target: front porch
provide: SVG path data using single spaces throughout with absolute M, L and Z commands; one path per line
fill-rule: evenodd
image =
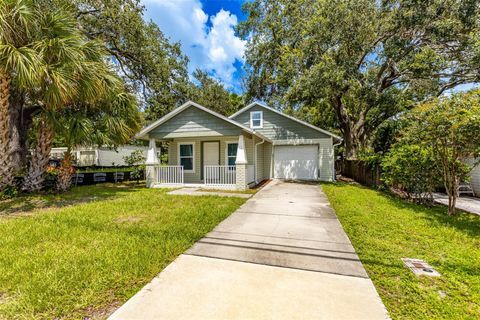
M 168 140 L 151 139 L 146 167 L 147 186 L 155 188 L 174 187 L 186 187 L 243 190 L 255 185 L 258 180 L 256 173 L 256 167 L 254 159 L 248 159 L 247 146 L 251 143 L 252 137 L 245 137 L 241 135 L 234 137 L 212 137 L 172 139 Z M 160 164 L 157 142 L 168 142 L 168 164 Z

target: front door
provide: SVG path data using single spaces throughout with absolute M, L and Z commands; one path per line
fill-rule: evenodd
M 211 142 L 204 142 L 203 145 L 203 166 L 214 165 L 219 165 L 220 163 L 220 151 L 219 153 L 220 143 L 217 141 L 213 141 Z

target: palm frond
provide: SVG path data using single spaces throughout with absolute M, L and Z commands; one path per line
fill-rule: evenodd
M 33 20 L 32 2 L 28 0 L 0 0 L 0 43 L 7 44 L 7 43 L 18 46 L 22 46 L 25 45 L 25 41 L 30 35 L 31 25 L 34 19 Z
M 33 86 L 37 84 L 39 80 L 40 72 L 43 70 L 44 66 L 41 58 L 36 51 L 28 47 L 20 47 L 18 48 L 10 44 L 0 44 L 0 65 L 1 65 L 12 73 L 21 87 L 25 88 Z

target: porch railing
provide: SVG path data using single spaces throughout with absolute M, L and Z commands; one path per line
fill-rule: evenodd
M 184 170 L 183 166 L 177 165 L 169 165 L 167 166 L 160 166 L 156 167 L 156 173 L 155 175 L 156 179 L 155 183 L 165 185 L 184 185 Z
M 236 168 L 234 165 L 228 166 L 230 165 L 205 165 L 204 168 L 204 184 L 208 186 L 224 187 L 228 186 L 232 186 L 236 185 Z

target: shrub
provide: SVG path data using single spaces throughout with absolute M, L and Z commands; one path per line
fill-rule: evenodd
M 436 187 L 442 183 L 442 174 L 434 159 L 434 154 L 432 149 L 423 147 L 419 145 L 399 144 L 395 144 L 390 150 L 383 159 L 381 164 L 382 170 L 382 180 L 390 187 L 399 189 L 405 193 L 409 199 L 419 202 L 430 202 L 433 200 L 432 195 Z
M 18 194 L 18 190 L 16 186 L 12 186 L 10 185 L 8 186 L 7 186 L 3 189 L 0 192 L 0 200 L 10 199 L 16 197 Z
M 142 150 L 135 150 L 128 156 L 123 157 L 123 158 L 127 165 L 133 167 L 133 169 L 130 173 L 130 177 L 137 180 L 137 184 L 141 178 L 142 178 L 145 167 L 144 163 L 146 159 L 144 155 Z

